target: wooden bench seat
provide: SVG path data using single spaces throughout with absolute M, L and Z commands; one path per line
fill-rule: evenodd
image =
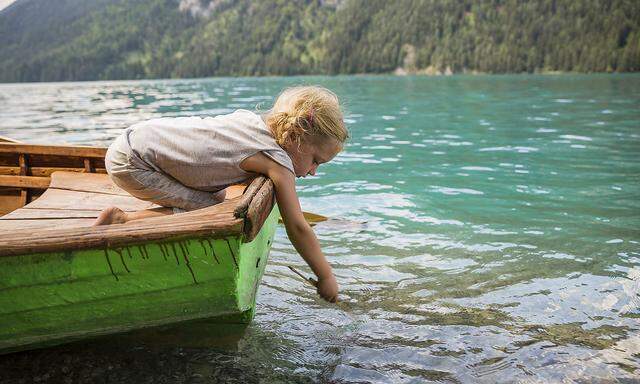
M 158 205 L 137 199 L 111 182 L 109 176 L 105 174 L 69 172 L 56 172 L 51 175 L 51 181 L 48 189 L 37 199 L 23 207 L 0 217 L 0 233 L 30 229 L 54 229 L 84 227 L 90 226 L 103 209 L 110 206 L 116 206 L 126 212 L 130 212 L 159 207 Z M 227 188 L 227 200 L 235 198 L 241 194 L 244 187 L 239 185 Z M 224 206 L 220 206 L 220 212 L 224 211 Z M 229 205 L 225 206 L 230 209 Z

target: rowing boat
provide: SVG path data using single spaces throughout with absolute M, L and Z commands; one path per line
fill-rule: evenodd
M 126 223 L 94 227 L 90 226 L 103 208 L 115 205 L 127 212 L 155 208 L 152 203 L 136 199 L 112 183 L 104 169 L 105 148 L 70 146 L 33 145 L 2 140 L 0 148 L 0 353 L 4 353 L 58 344 L 84 338 L 203 318 L 223 323 L 249 323 L 253 317 L 257 290 L 264 271 L 278 218 L 272 181 L 263 177 L 256 177 L 247 185 L 228 187 L 226 200 L 218 205 L 190 212 L 138 220 Z

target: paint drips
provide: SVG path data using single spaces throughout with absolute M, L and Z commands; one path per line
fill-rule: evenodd
M 233 259 L 234 264 L 238 269 L 238 265 L 236 257 L 234 253 L 231 245 L 228 239 L 225 239 L 226 242 L 228 246 L 230 252 Z
M 128 268 L 124 260 L 122 252 L 122 249 L 113 249 L 114 252 L 117 253 L 120 259 L 122 264 L 127 272 L 130 273 L 132 272 L 128 269 Z
M 118 282 L 119 280 L 119 279 L 117 275 L 116 275 L 114 271 L 111 263 L 109 257 L 107 248 L 105 248 L 104 251 L 105 257 L 106 259 L 111 273 Z
M 186 265 L 190 272 L 192 277 L 195 284 L 198 284 L 195 275 L 188 257 L 188 251 L 187 253 L 188 248 L 187 244 L 183 242 L 178 242 L 178 244 L 182 253 Z

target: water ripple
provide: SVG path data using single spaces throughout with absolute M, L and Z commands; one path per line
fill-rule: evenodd
M 55 351 L 33 352 L 3 360 L 0 373 L 18 365 L 21 371 L 64 381 L 66 367 L 87 366 L 92 374 L 109 365 L 130 379 L 142 372 L 144 380 L 194 382 L 236 377 L 239 382 L 502 382 L 506 379 L 519 382 L 630 381 L 640 376 L 640 178 L 640 133 L 639 75 L 586 76 L 457 76 L 437 78 L 379 76 L 184 80 L 0 85 L 0 134 L 29 142 L 107 144 L 129 124 L 159 116 L 215 115 L 242 108 L 266 110 L 281 88 L 302 82 L 324 84 L 347 101 L 346 122 L 352 135 L 343 153 L 320 169 L 319 176 L 299 181 L 298 189 L 302 208 L 331 218 L 314 228 L 341 286 L 342 302 L 333 306 L 320 300 L 311 286 L 287 269 L 290 264 L 310 277 L 311 271 L 293 249 L 283 228 L 279 226 L 259 295 L 255 321 L 246 331 L 214 339 L 215 326 L 195 325 L 122 339 L 104 340 Z M 145 361 L 141 366 L 130 365 L 129 361 Z

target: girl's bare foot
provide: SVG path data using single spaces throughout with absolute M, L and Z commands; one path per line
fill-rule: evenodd
M 125 223 L 127 220 L 127 214 L 119 208 L 115 207 L 108 207 L 101 212 L 92 226 L 115 224 Z

